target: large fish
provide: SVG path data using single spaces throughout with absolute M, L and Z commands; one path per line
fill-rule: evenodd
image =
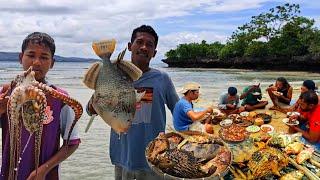
M 90 67 L 84 77 L 83 83 L 88 87 L 95 90 L 95 91 L 92 97 L 92 106 L 100 117 L 118 133 L 126 132 L 130 126 L 131 122 L 134 117 L 136 107 L 136 103 L 143 95 L 143 93 L 137 94 L 137 93 L 133 86 L 133 81 L 139 79 L 143 72 L 137 67 L 131 63 L 122 59 L 126 51 L 121 52 L 115 62 L 111 62 L 110 58 L 115 48 L 116 40 L 105 40 L 107 41 L 93 42 L 92 46 L 94 51 L 102 60 L 101 62 L 97 62 Z

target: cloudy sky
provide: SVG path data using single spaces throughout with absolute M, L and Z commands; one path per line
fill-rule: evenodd
M 134 28 L 142 24 L 148 24 L 153 26 L 160 36 L 158 48 L 158 52 L 155 62 L 157 62 L 164 57 L 164 53 L 182 43 L 195 42 L 200 42 L 204 39 L 208 42 L 220 41 L 225 42 L 235 29 L 245 23 L 250 21 L 251 17 L 267 11 L 271 8 L 277 5 L 282 5 L 287 2 L 294 3 L 299 3 L 301 7 L 302 15 L 316 20 L 316 26 L 320 28 L 320 1 L 302 0 L 298 1 L 262 0 L 185 0 L 181 1 L 163 0 L 154 1 L 150 0 L 46 0 L 0 0 L 0 51 L 4 51 L 15 52 L 20 51 L 21 42 L 26 35 L 34 31 L 42 31 L 52 35 L 56 42 L 57 50 L 55 54 L 70 57 L 87 57 L 91 58 L 96 57 L 91 48 L 91 42 L 95 40 L 114 38 L 118 41 L 117 48 L 117 52 L 126 47 L 128 41 Z

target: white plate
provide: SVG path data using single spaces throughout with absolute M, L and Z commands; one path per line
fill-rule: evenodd
M 290 126 L 297 125 L 299 124 L 299 121 L 297 120 L 293 123 L 289 123 L 289 118 L 285 118 L 281 121 L 284 121 L 282 122 Z
M 266 132 L 262 130 L 264 129 L 262 128 L 267 127 L 271 129 L 265 133 L 272 133 L 274 131 L 274 127 L 268 124 L 263 124 L 265 125 L 261 125 L 260 129 L 264 132 Z
M 259 131 L 260 131 L 260 130 L 259 126 L 253 125 L 249 126 L 246 128 L 247 131 L 251 133 L 255 133 Z
M 287 116 L 292 116 L 296 115 L 300 116 L 300 113 L 298 112 L 287 112 Z
M 249 116 L 249 112 L 245 111 L 243 112 L 242 113 L 241 111 L 240 116 L 246 117 Z
M 226 119 L 220 122 L 220 126 L 225 127 L 229 126 L 234 122 L 230 119 Z

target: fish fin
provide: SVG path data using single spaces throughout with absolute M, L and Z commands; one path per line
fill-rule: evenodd
M 126 47 L 122 52 L 120 52 L 117 58 L 116 63 L 120 63 L 119 62 L 123 61 L 123 58 L 126 52 L 126 48 L 127 49 Z
M 126 50 L 126 49 L 119 53 L 119 54 L 117 58 L 113 63 L 123 72 L 126 74 L 134 81 L 138 80 L 142 75 L 142 71 L 136 66 L 132 63 L 128 61 L 124 61 L 123 58 L 125 54 Z
M 142 71 L 136 66 L 132 63 L 128 61 L 121 61 L 117 63 L 117 67 L 126 74 L 134 81 L 138 80 L 142 75 Z
M 99 62 L 94 63 L 90 68 L 89 68 L 85 74 L 83 79 L 83 83 L 89 88 L 91 89 L 95 89 L 96 83 L 98 76 L 99 73 L 102 66 L 103 65 Z
M 92 47 L 95 53 L 101 58 L 105 60 L 110 59 L 111 56 L 115 49 L 116 41 L 115 39 L 110 39 L 112 40 L 106 40 L 94 42 L 92 43 Z
M 146 91 L 139 93 L 138 94 L 137 90 L 135 90 L 136 98 L 136 102 L 140 102 L 143 96 L 145 95 Z

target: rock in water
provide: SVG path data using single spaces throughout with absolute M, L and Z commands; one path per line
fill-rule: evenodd
M 137 94 L 133 86 L 133 81 L 139 79 L 142 74 L 141 70 L 130 62 L 122 60 L 126 50 L 120 53 L 116 61 L 112 63 L 110 58 L 115 48 L 116 40 L 105 40 L 107 41 L 94 42 L 92 46 L 95 52 L 102 60 L 102 62 L 97 62 L 90 67 L 84 77 L 83 83 L 88 87 L 95 90 L 92 101 L 93 108 L 94 108 L 99 116 L 118 133 L 126 132 L 128 129 L 134 116 L 136 103 L 139 98 L 135 96 L 141 97 L 141 94 Z

